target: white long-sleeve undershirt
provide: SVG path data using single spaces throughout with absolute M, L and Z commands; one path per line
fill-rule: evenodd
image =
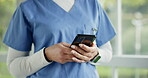
M 17 78 L 25 78 L 25 77 L 30 75 L 36 72 L 45 66 L 47 66 L 47 65 L 51 63 L 47 62 L 44 56 L 44 54 L 42 50 L 36 53 L 33 53 L 35 54 L 29 56 L 29 52 L 26 52 L 18 51 L 14 49 L 9 47 L 7 58 L 7 62 L 8 68 L 11 74 Z

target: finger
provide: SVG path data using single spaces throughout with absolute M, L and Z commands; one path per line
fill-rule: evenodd
M 63 64 L 67 62 L 73 62 L 72 57 L 74 56 L 72 55 L 63 55 L 63 57 L 61 59 L 61 63 Z
M 72 49 L 68 47 L 63 46 L 63 51 L 62 49 L 63 54 L 72 54 L 71 51 Z
M 77 46 L 73 45 L 70 47 L 75 50 L 81 54 L 84 55 L 86 52 L 84 50 Z
M 90 47 L 83 44 L 79 44 L 80 48 L 81 48 L 87 52 L 93 52 L 95 49 L 95 47 Z
M 74 62 L 83 63 L 86 61 L 82 60 L 81 60 L 77 58 L 73 57 L 72 59 Z
M 66 62 L 76 62 L 71 59 L 67 60 L 64 61 Z
M 71 56 L 73 57 L 67 57 L 65 58 L 65 62 L 74 62 L 72 58 L 75 56 Z
M 91 54 L 85 51 L 79 47 L 78 47 L 74 45 L 72 45 L 71 48 L 75 50 L 81 54 L 88 57 L 91 57 Z
M 63 56 L 64 60 L 73 60 L 71 59 L 75 56 L 71 55 L 65 55 Z
M 92 46 L 90 47 L 96 47 L 96 43 L 92 43 Z
M 63 52 L 63 54 L 69 55 L 73 54 L 70 52 L 73 50 L 69 49 L 65 49 Z
M 73 50 L 71 51 L 75 57 L 82 60 L 89 61 L 90 59 L 88 57 L 81 54 Z
M 67 43 L 66 43 L 62 42 L 61 44 L 66 47 L 68 48 L 72 45 Z

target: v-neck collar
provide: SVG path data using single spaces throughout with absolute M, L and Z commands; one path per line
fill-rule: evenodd
M 55 4 L 65 11 L 67 12 L 71 12 L 69 11 L 74 7 L 76 0 L 52 0 Z

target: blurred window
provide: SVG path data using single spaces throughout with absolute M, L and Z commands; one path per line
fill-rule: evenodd
M 148 62 L 147 63 L 148 57 L 148 47 L 147 49 L 148 43 L 148 34 L 147 36 L 148 30 L 148 9 L 145 7 L 148 7 L 148 0 L 99 0 L 106 11 L 112 22 L 117 32 L 117 36 L 110 42 L 112 42 L 113 50 L 113 60 L 108 64 L 104 64 L 107 66 L 98 66 L 98 70 L 102 78 L 144 78 L 148 78 Z M 146 64 L 147 66 L 145 66 Z M 129 60 L 126 60 L 127 59 Z M 134 63 L 135 62 L 137 63 Z
M 16 3 L 17 5 L 17 1 L 15 0 L 0 0 L 0 78 L 13 78 L 10 74 L 7 68 L 6 61 L 6 53 L 8 49 L 6 48 L 8 48 L 5 44 L 4 45 L 2 41 L 5 33 L 10 21 L 13 14 L 17 6 Z

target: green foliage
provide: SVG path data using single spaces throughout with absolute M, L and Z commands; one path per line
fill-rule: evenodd
M 123 5 L 129 5 L 135 7 L 144 5 L 145 2 L 147 2 L 147 0 L 122 0 Z
M 148 7 L 148 0 L 122 0 L 123 4 L 122 7 L 123 5 L 123 10 L 126 12 L 134 13 L 135 12 L 139 12 L 147 14 L 148 13 L 148 9 L 145 7 Z
M 148 0 L 122 0 L 122 9 L 124 12 L 128 12 L 133 13 L 138 11 L 139 12 L 147 14 L 148 13 L 148 9 L 145 7 L 148 7 Z M 114 9 L 118 7 L 116 7 L 117 5 L 117 1 L 116 3 L 117 0 L 101 0 L 102 3 L 104 1 L 104 4 L 103 5 L 106 10 L 111 11 L 109 10 L 113 9 L 114 6 Z
M 97 70 L 99 74 L 100 78 L 111 78 L 112 73 L 110 72 L 112 72 L 110 67 L 104 66 L 96 66 Z
M 146 0 L 121 0 L 123 5 L 129 5 L 135 7 L 145 5 L 146 2 L 147 4 L 148 1 Z M 101 2 L 105 1 L 104 6 L 108 6 L 107 5 L 112 3 L 116 3 L 117 0 L 100 0 Z
M 13 78 L 10 74 L 7 68 L 6 63 L 0 63 L 0 78 Z
M 119 70 L 118 74 L 119 72 L 119 78 L 135 78 L 136 72 L 137 70 L 139 73 L 140 78 L 147 78 L 148 77 L 147 74 L 148 73 L 147 69 L 141 69 L 129 68 L 125 68 L 121 67 L 123 68 L 119 68 L 118 72 Z
M 3 51 L 5 47 L 6 48 L 2 42 L 3 36 L 5 32 L 11 18 L 14 11 L 16 7 L 16 1 L 14 0 L 0 0 L 0 52 L 3 48 Z
M 135 73 L 136 70 L 139 71 L 140 78 L 147 78 L 148 76 L 147 77 L 148 70 L 146 69 L 141 69 L 129 68 L 119 67 L 118 70 L 118 77 L 121 78 L 135 78 L 136 71 Z M 112 78 L 112 71 L 111 67 L 103 66 L 97 66 L 97 68 L 100 78 Z

